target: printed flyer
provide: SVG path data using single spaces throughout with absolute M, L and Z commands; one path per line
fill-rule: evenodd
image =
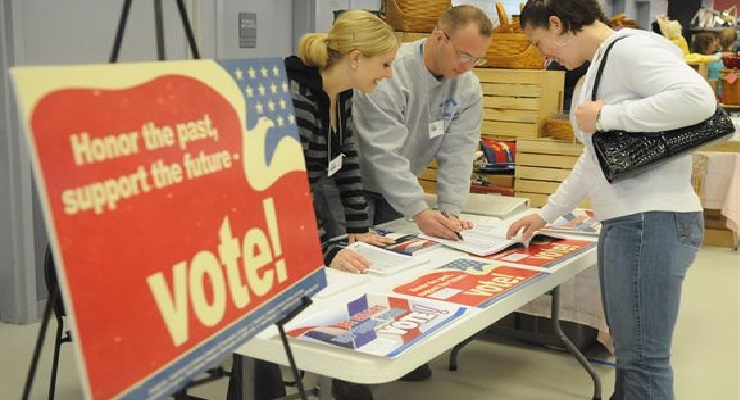
M 11 75 L 28 141 L 65 305 L 72 318 L 74 341 L 87 399 L 134 399 L 166 397 L 204 370 L 216 364 L 250 338 L 300 304 L 301 296 L 310 296 L 325 286 L 322 258 L 304 161 L 283 63 L 281 59 L 205 60 L 128 64 L 12 68 Z

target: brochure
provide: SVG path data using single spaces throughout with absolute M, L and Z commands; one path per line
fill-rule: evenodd
M 428 262 L 429 260 L 402 254 L 381 248 L 362 242 L 355 242 L 346 247 L 351 249 L 363 256 L 371 263 L 368 272 L 380 275 L 391 275 Z
M 381 248 L 406 255 L 415 255 L 441 246 L 441 244 L 435 241 L 420 238 L 416 235 L 383 230 L 375 230 L 378 234 L 387 238 L 395 240 L 395 243 Z
M 582 210 L 584 211 L 565 214 L 557 219 L 551 224 L 546 225 L 542 232 L 569 233 L 593 236 L 597 236 L 600 234 L 601 224 L 595 218 L 590 210 Z
M 447 246 L 453 248 L 470 253 L 477 256 L 486 256 L 497 253 L 519 243 L 522 247 L 528 247 L 531 239 L 525 240 L 518 236 L 507 240 L 506 235 L 508 226 L 494 225 L 488 225 L 476 224 L 472 229 L 460 231 L 463 240 L 456 241 L 438 238 L 421 234 L 419 237 L 430 240 L 434 240 Z M 546 235 L 556 238 L 565 238 L 565 236 L 552 233 Z

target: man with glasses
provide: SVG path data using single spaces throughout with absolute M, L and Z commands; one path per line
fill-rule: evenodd
M 492 23 L 485 13 L 476 7 L 465 5 L 451 8 L 441 16 L 434 31 L 425 39 L 401 45 L 393 65 L 392 78 L 381 80 L 373 93 L 354 92 L 353 114 L 359 144 L 361 169 L 369 207 L 369 216 L 373 224 L 380 224 L 403 216 L 414 219 L 423 233 L 457 241 L 460 230 L 472 228 L 472 223 L 457 219 L 469 190 L 473 156 L 479 140 L 482 117 L 482 92 L 478 79 L 471 71 L 473 67 L 485 63 L 485 56 L 491 40 Z M 424 193 L 416 177 L 429 165 L 434 157 L 439 163 L 437 180 L 438 210 L 431 209 L 424 199 Z M 366 385 L 334 380 L 334 397 L 339 400 L 372 400 L 372 393 Z M 407 381 L 422 381 L 432 376 L 429 366 L 424 364 L 401 379 Z
M 471 223 L 457 219 L 469 190 L 473 155 L 480 138 L 480 128 L 482 120 L 482 91 L 477 77 L 471 72 L 472 68 L 486 62 L 484 57 L 490 44 L 492 28 L 491 21 L 483 11 L 473 6 L 465 5 L 451 8 L 440 17 L 436 27 L 427 39 L 402 44 L 394 61 L 392 78 L 381 81 L 373 93 L 355 93 L 353 110 L 358 136 L 362 174 L 368 200 L 370 217 L 375 225 L 404 216 L 413 219 L 425 234 L 457 241 L 460 230 L 472 227 Z M 438 210 L 431 209 L 424 199 L 424 194 L 417 178 L 435 157 L 439 165 L 437 177 Z

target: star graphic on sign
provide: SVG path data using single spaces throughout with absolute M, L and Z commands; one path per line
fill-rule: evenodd
M 262 77 L 268 77 L 269 72 L 268 69 L 263 66 L 260 71 L 261 71 Z
M 293 114 L 289 114 L 287 118 L 288 118 L 289 123 L 294 124 L 295 124 L 295 116 Z
M 282 86 L 282 91 L 284 92 L 288 92 L 288 86 L 287 82 L 283 82 L 281 86 Z
M 258 114 L 263 114 L 264 110 L 262 103 L 258 102 L 257 102 L 255 106 L 255 108 Z
M 254 94 L 253 89 L 252 90 L 251 86 L 247 85 L 245 89 L 245 92 L 248 98 L 252 98 Z
M 283 126 L 284 122 L 284 118 L 283 120 L 282 116 L 278 116 L 276 120 L 276 121 L 278 125 L 279 126 Z
M 256 76 L 256 72 L 254 68 L 252 67 L 250 67 L 248 71 L 250 78 L 255 78 Z
M 272 68 L 273 74 L 274 76 L 278 76 L 280 71 L 278 67 L 277 66 L 273 66 L 273 70 Z
M 281 109 L 285 109 L 287 107 L 287 103 L 284 99 L 280 99 L 279 104 Z
M 258 86 L 258 90 L 260 94 L 260 96 L 264 96 L 266 90 L 263 84 L 261 84 Z
M 274 111 L 275 109 L 275 104 L 271 99 L 267 104 L 268 107 L 270 111 Z
M 276 84 L 275 83 L 271 83 L 270 87 L 271 91 L 271 93 L 276 94 L 278 93 L 278 88 Z
M 242 68 L 237 68 L 235 72 L 235 77 L 236 75 L 237 80 L 242 80 L 243 78 L 243 73 L 241 69 Z

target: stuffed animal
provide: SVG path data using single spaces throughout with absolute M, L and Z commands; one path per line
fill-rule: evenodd
M 670 20 L 665 16 L 660 16 L 656 19 L 662 34 L 664 36 L 682 50 L 684 57 L 689 54 L 689 50 L 687 42 L 682 33 L 682 27 L 678 21 L 674 20 Z

